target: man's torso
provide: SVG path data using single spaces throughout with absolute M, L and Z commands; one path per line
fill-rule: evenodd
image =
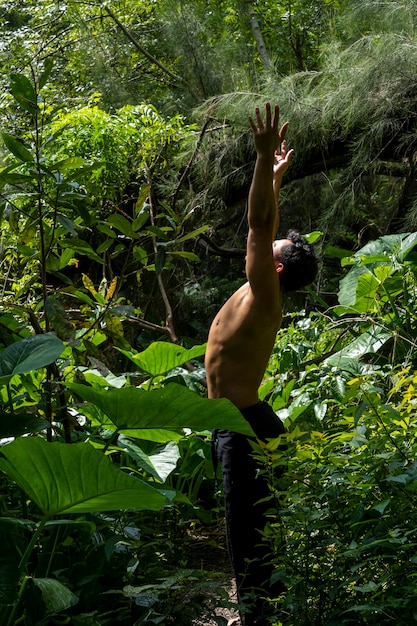
M 258 388 L 261 382 L 274 344 L 276 333 L 281 323 L 281 299 L 278 284 L 276 293 L 271 294 L 269 303 L 255 301 L 249 283 L 246 283 L 232 295 L 215 317 L 210 330 L 205 360 L 209 398 L 227 397 L 239 408 L 244 408 L 256 403 L 258 399 Z

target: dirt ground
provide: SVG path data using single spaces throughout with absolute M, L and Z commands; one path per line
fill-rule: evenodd
M 227 626 L 241 626 L 241 622 L 237 610 L 230 608 L 220 607 L 215 610 L 215 615 L 224 617 L 227 621 Z M 236 603 L 236 588 L 234 579 L 225 582 L 229 585 L 229 601 L 232 603 Z M 193 624 L 193 626 L 217 626 L 217 623 L 213 619 L 206 621 L 196 620 Z
M 203 570 L 211 572 L 220 572 L 224 581 L 223 586 L 227 591 L 230 604 L 236 604 L 237 600 L 235 582 L 232 573 L 226 547 L 224 522 L 221 522 L 208 528 L 199 529 L 202 532 L 194 532 L 190 533 L 188 539 L 189 545 L 187 551 L 191 556 L 188 565 Z M 241 622 L 239 616 L 238 611 L 230 607 L 221 606 L 222 602 L 220 600 L 219 606 L 214 612 L 216 616 L 223 616 L 227 621 L 227 626 L 241 626 Z M 205 620 L 197 619 L 193 622 L 193 626 L 217 626 L 217 624 L 213 619 Z

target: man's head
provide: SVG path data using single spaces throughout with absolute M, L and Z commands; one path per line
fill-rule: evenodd
M 289 230 L 286 239 L 277 240 L 273 242 L 273 255 L 282 290 L 287 292 L 296 290 L 312 282 L 316 276 L 318 267 L 317 260 L 312 246 L 295 230 Z

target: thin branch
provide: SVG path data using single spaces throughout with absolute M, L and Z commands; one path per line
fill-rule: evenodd
M 171 71 L 171 70 L 158 60 L 150 53 L 146 50 L 120 21 L 109 7 L 105 7 L 105 10 L 109 16 L 116 24 L 134 46 L 149 60 L 172 79 L 187 88 L 188 91 L 195 97 L 196 97 L 187 81 L 180 76 Z
M 196 243 L 204 247 L 207 253 L 217 254 L 219 256 L 229 258 L 244 258 L 246 253 L 246 249 L 240 248 L 227 248 L 219 246 L 214 242 L 205 234 L 200 234 L 196 239 Z
M 139 317 L 129 316 L 127 319 L 129 322 L 137 324 L 142 328 L 153 331 L 155 331 L 166 334 L 170 336 L 169 328 L 165 326 L 158 325 Z
M 157 275 L 158 286 L 165 306 L 166 316 L 166 326 L 170 338 L 173 343 L 178 343 L 178 339 L 174 328 L 172 308 L 166 292 L 162 277 L 162 273 L 160 271 Z M 148 198 L 151 222 L 152 226 L 155 226 L 153 203 L 150 192 Z M 155 236 L 153 234 L 152 241 L 156 258 L 158 252 L 158 248 Z M 150 171 L 147 171 L 147 174 L 149 189 L 151 189 Z
M 180 179 L 173 195 L 172 203 L 172 207 L 175 212 L 175 208 L 178 194 L 183 183 L 191 168 L 202 142 L 207 129 L 209 125 L 213 118 L 207 118 L 203 126 L 198 139 L 193 153 L 190 158 Z
M 257 16 L 252 3 L 247 1 L 246 3 L 247 13 L 248 13 L 251 27 L 257 47 L 258 52 L 261 58 L 263 64 L 266 69 L 272 67 L 272 63 L 263 37 Z

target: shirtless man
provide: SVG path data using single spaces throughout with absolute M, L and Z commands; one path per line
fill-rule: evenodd
M 274 240 L 279 224 L 278 198 L 283 176 L 291 161 L 293 150 L 287 151 L 285 138 L 288 122 L 279 130 L 279 109 L 276 105 L 273 112 L 269 103 L 265 106 L 265 123 L 257 107 L 255 122 L 250 116 L 249 121 L 252 129 L 257 156 L 248 202 L 248 226 L 246 268 L 247 282 L 232 295 L 217 314 L 210 329 L 205 360 L 209 398 L 227 398 L 238 407 L 258 438 L 264 440 L 277 437 L 286 431 L 269 404 L 258 401 L 258 389 L 264 375 L 282 319 L 282 292 L 297 289 L 313 280 L 317 270 L 317 262 L 311 247 L 296 231 L 289 231 L 286 239 Z M 242 607 L 241 618 L 243 626 L 263 626 L 270 623 L 264 611 L 269 609 L 262 596 L 275 597 L 284 590 L 279 583 L 272 589 L 268 584 L 273 568 L 268 563 L 268 550 L 260 535 L 266 523 L 265 514 L 271 504 L 257 502 L 269 496 L 268 486 L 264 480 L 257 478 L 258 468 L 252 456 L 253 449 L 247 437 L 230 431 L 218 430 L 217 435 L 217 454 L 222 466 L 225 502 L 227 540 L 229 553 L 237 584 L 239 601 Z

